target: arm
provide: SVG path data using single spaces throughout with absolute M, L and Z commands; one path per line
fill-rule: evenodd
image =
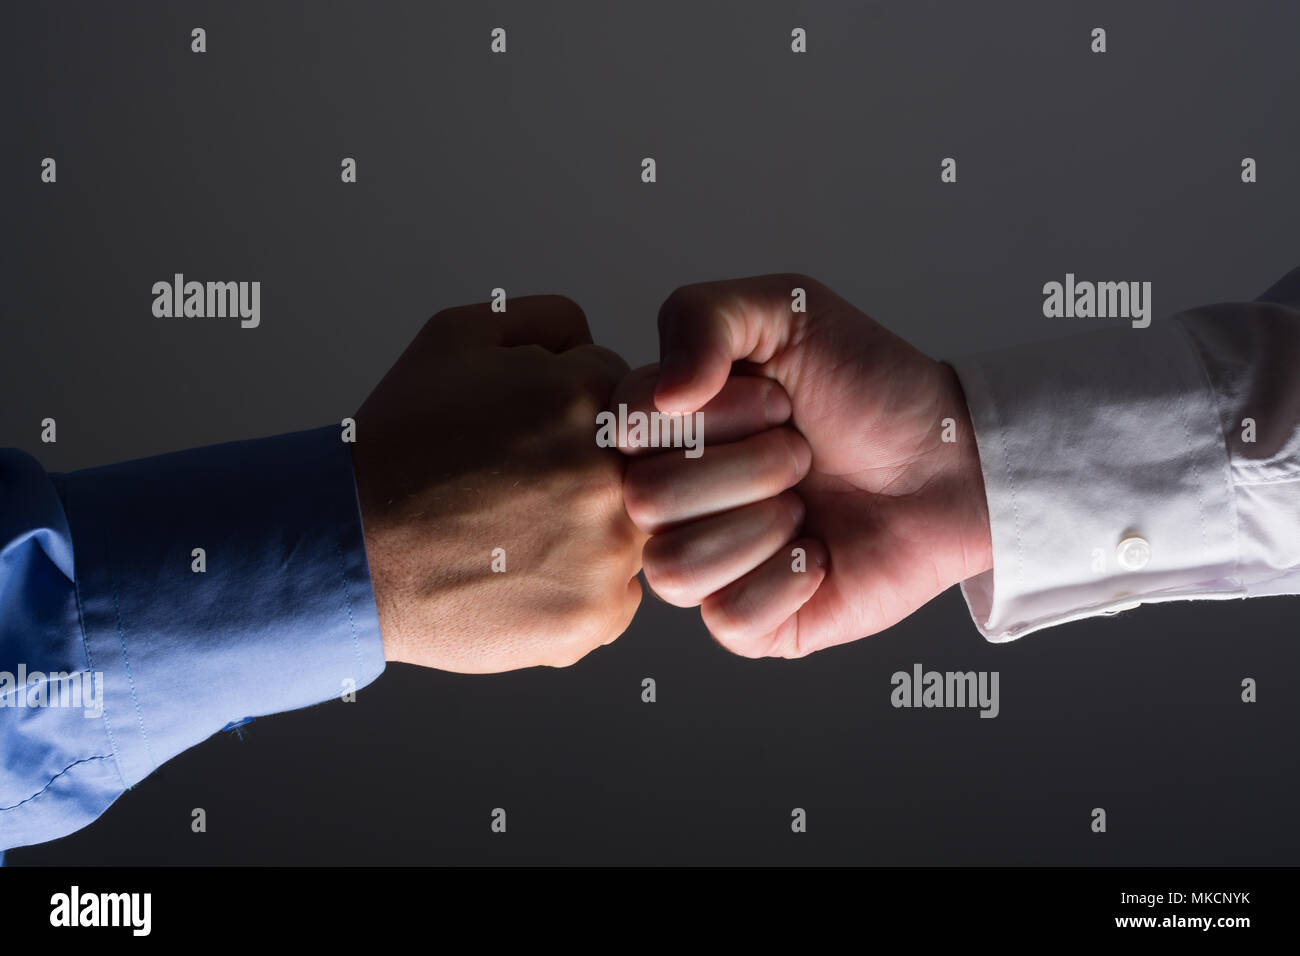
M 993 568 L 963 583 L 963 590 L 979 630 L 990 640 L 1005 641 L 1066 621 L 1169 600 L 1234 598 L 1300 593 L 1300 282 L 1298 269 L 1258 300 L 1196 308 L 1143 331 L 1106 331 L 984 354 L 956 362 L 976 432 L 991 522 Z
M 712 445 L 697 460 L 671 454 L 637 455 L 628 466 L 624 497 L 633 520 L 652 537 L 645 550 L 646 581 L 665 599 L 681 606 L 699 605 L 710 632 L 729 649 L 747 656 L 797 656 L 876 633 L 961 581 L 980 631 L 991 640 L 1006 641 L 1046 626 L 1154 601 L 1300 593 L 1300 273 L 1299 269 L 1257 302 L 1202 308 L 1144 330 L 1107 332 L 987 354 L 947 365 L 929 358 L 806 275 L 776 275 L 682 287 L 660 309 L 661 365 L 632 373 L 620 388 L 620 399 L 633 406 L 708 416 L 740 369 L 784 390 L 784 417 Z
M 595 414 L 627 367 L 615 354 L 593 345 L 582 310 L 565 298 L 538 296 L 511 300 L 507 314 L 482 305 L 448 310 L 431 318 L 356 414 L 356 442 L 344 443 L 338 427 L 199 449 L 52 477 L 23 452 L 0 452 L 0 671 L 41 672 L 34 691 L 10 686 L 0 700 L 0 849 L 49 840 L 91 823 L 120 795 L 168 759 L 234 722 L 321 702 L 362 687 L 394 660 L 471 674 L 570 664 L 622 634 L 639 604 L 641 536 L 629 522 L 621 501 L 622 458 L 595 443 Z M 89 687 L 89 706 L 13 706 L 51 699 L 50 672 L 76 675 L 76 688 Z M 193 549 L 204 548 L 204 570 L 197 570 Z
M 160 764 L 233 722 L 325 701 L 373 680 L 385 666 L 348 452 L 335 426 L 313 431 L 204 448 L 61 475 L 46 475 L 34 458 L 12 450 L 0 455 L 3 514 L 0 536 L 0 669 L 9 675 L 0 712 L 0 848 L 43 842 L 85 826 Z M 206 570 L 195 571 L 193 548 L 204 548 Z

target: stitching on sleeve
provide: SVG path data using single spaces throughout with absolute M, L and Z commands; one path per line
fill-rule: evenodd
M 339 564 L 344 600 L 350 626 L 357 668 L 356 678 L 360 681 L 363 671 L 363 666 L 359 646 L 359 638 L 353 612 L 353 608 L 348 585 L 346 562 L 342 547 L 336 539 L 335 543 Z
M 74 539 L 73 544 L 73 574 L 74 594 L 79 626 L 88 669 L 93 674 L 95 670 L 85 624 L 82 599 L 80 589 L 80 577 L 76 565 L 76 544 Z M 120 755 L 108 715 L 108 708 L 104 707 L 101 715 L 112 751 L 115 767 L 124 787 L 130 789 L 122 771 Z M 63 503 L 68 521 L 70 538 L 72 534 L 71 495 L 70 488 L 64 485 Z
M 110 580 L 117 626 L 128 683 L 136 713 L 138 725 L 144 741 L 146 752 L 154 771 L 159 766 L 152 753 L 150 742 L 143 720 L 142 712 L 132 674 L 121 615 L 116 575 L 105 542 L 105 554 Z
M 1247 487 L 1254 486 L 1280 484 L 1300 482 L 1300 474 L 1294 475 L 1284 475 L 1266 478 L 1251 479 L 1247 478 L 1237 478 L 1233 483 L 1234 485 Z
M 95 760 L 109 759 L 109 755 L 96 755 L 89 757 L 83 758 L 73 762 L 53 776 L 39 791 L 13 805 L 0 808 L 0 812 L 10 811 L 18 808 L 40 796 L 49 789 L 57 779 L 77 765 Z

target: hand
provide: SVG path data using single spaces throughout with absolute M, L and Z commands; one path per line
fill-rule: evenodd
M 659 310 L 662 365 L 630 374 L 613 400 L 633 406 L 654 403 L 664 413 L 708 412 L 740 380 L 733 372 L 770 379 L 788 394 L 789 425 L 726 432 L 726 444 L 707 444 L 701 458 L 688 459 L 679 451 L 634 458 L 627 469 L 623 495 L 636 526 L 653 535 L 644 551 L 645 580 L 657 594 L 679 607 L 701 604 L 704 623 L 723 645 L 741 655 L 797 657 L 877 632 L 895 623 L 947 588 L 992 566 L 989 522 L 976 444 L 958 379 L 951 368 L 927 357 L 815 281 L 799 275 L 778 275 L 682 287 Z M 792 312 L 792 289 L 806 289 L 807 312 Z M 806 554 L 806 571 L 794 571 L 796 547 Z M 955 442 L 943 442 L 944 419 L 951 419 Z M 743 418 L 732 403 L 726 417 L 733 422 Z
M 537 665 L 566 666 L 617 637 L 628 625 L 642 597 L 637 576 L 644 537 L 631 523 L 621 503 L 623 460 L 616 451 L 597 447 L 595 417 L 628 367 L 615 353 L 593 345 L 584 314 L 575 303 L 557 295 L 510 299 L 506 313 L 495 313 L 485 304 L 449 309 L 432 317 L 356 414 L 357 438 L 352 451 L 369 562 L 386 658 L 462 673 L 490 673 Z

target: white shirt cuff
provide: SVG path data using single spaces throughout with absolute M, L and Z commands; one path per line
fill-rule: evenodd
M 994 562 L 992 570 L 962 583 L 962 590 L 979 631 L 992 642 L 1007 642 L 1048 626 L 1165 600 L 1244 597 L 1238 571 L 1237 517 L 1229 461 L 1216 402 L 1205 371 L 1180 321 L 1170 320 L 1142 329 L 1106 331 L 978 355 L 951 362 L 964 388 L 976 436 L 989 508 Z

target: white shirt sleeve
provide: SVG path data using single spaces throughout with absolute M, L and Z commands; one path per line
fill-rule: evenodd
M 1300 593 L 1300 273 L 1298 268 L 1257 301 L 1198 308 L 1142 329 L 1127 327 L 979 355 L 952 362 L 961 381 L 974 425 L 990 514 L 994 568 L 961 585 L 979 631 L 992 642 L 1008 641 L 1056 624 L 1162 601 L 1235 598 Z

